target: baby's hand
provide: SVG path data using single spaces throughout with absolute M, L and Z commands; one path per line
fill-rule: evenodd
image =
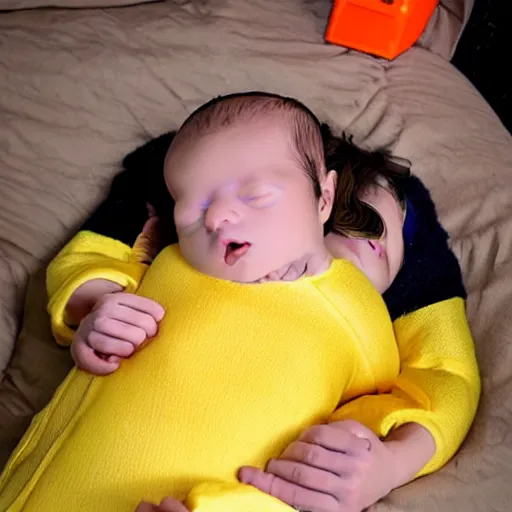
M 82 320 L 75 334 L 71 347 L 71 354 L 77 366 L 81 369 L 97 375 L 104 375 L 114 372 L 119 367 L 121 358 L 126 358 L 130 356 L 148 339 L 156 335 L 158 328 L 158 324 L 164 316 L 164 309 L 157 303 L 149 299 L 129 293 L 118 293 L 107 294 L 97 301 L 91 312 Z

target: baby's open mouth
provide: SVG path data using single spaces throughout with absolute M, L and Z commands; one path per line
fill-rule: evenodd
M 250 242 L 227 240 L 224 243 L 226 247 L 225 254 L 224 258 L 227 265 L 232 266 L 247 253 L 251 246 Z

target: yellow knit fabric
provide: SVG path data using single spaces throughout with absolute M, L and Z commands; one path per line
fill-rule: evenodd
M 246 464 L 263 467 L 311 424 L 327 421 L 338 404 L 365 393 L 389 390 L 399 371 L 399 357 L 392 326 L 384 302 L 368 280 L 351 263 L 338 259 L 326 273 L 296 281 L 249 285 L 222 281 L 198 273 L 183 260 L 176 245 L 163 250 L 145 273 L 138 293 L 160 302 L 167 309 L 157 336 L 109 377 L 94 377 L 74 369 L 45 410 L 38 415 L 9 462 L 0 481 L 0 510 L 50 512 L 132 512 L 141 498 L 156 502 L 168 494 L 183 498 L 192 490 L 188 503 L 198 512 L 290 511 L 288 506 L 247 486 L 236 484 L 236 470 Z
M 106 279 L 114 282 L 125 288 L 126 292 L 132 293 L 136 290 L 145 271 L 148 266 L 140 262 L 140 257 L 128 246 L 116 240 L 87 231 L 81 231 L 65 246 L 49 265 L 47 272 L 47 285 L 49 300 L 48 310 L 50 314 L 52 325 L 52 329 L 58 343 L 62 345 L 70 345 L 74 331 L 65 324 L 65 308 L 70 298 L 77 289 L 86 282 L 93 279 Z
M 445 464 L 457 450 L 464 438 L 474 417 L 480 393 L 480 382 L 473 344 L 466 317 L 464 303 L 461 298 L 453 298 L 424 308 L 396 320 L 394 325 L 401 361 L 401 372 L 388 389 L 380 386 L 380 391 L 388 391 L 377 396 L 365 396 L 340 407 L 332 419 L 357 419 L 383 437 L 393 429 L 405 423 L 414 421 L 421 424 L 431 432 L 436 441 L 437 451 L 435 456 L 417 476 L 437 470 Z M 92 232 L 82 231 L 69 243 L 53 261 L 48 270 L 49 309 L 56 338 L 63 344 L 69 344 L 73 333 L 64 323 L 64 309 L 72 293 L 84 282 L 95 277 L 109 279 L 123 286 L 130 292 L 135 290 L 146 267 L 140 263 L 144 258 L 144 254 L 117 241 Z
M 393 429 L 410 422 L 420 423 L 433 435 L 437 446 L 435 455 L 417 476 L 421 476 L 439 469 L 454 455 L 466 436 L 476 413 L 481 389 L 479 372 L 472 338 L 466 318 L 464 302 L 461 298 L 453 298 L 423 308 L 396 320 L 394 326 L 400 356 L 401 370 L 388 393 L 360 397 L 340 407 L 331 420 L 353 419 L 362 423 L 381 436 L 386 436 Z
M 381 338 L 370 339 L 361 349 L 361 365 L 366 356 L 366 367 L 355 372 L 352 360 L 346 359 L 334 371 L 346 379 L 348 370 L 352 372 L 352 383 L 345 390 L 344 401 L 375 389 L 379 391 L 378 395 L 361 396 L 341 405 L 329 420 L 356 419 L 371 428 L 382 438 L 394 428 L 405 423 L 416 422 L 426 427 L 435 438 L 437 449 L 434 457 L 418 475 L 438 470 L 456 451 L 462 442 L 474 417 L 480 392 L 480 382 L 473 344 L 461 299 L 453 298 L 424 308 L 396 320 L 394 326 L 401 370 L 389 378 L 396 361 L 396 348 L 385 350 Z M 94 392 L 97 380 L 74 370 L 45 412 L 38 416 L 12 458 L 0 482 L 0 510 L 19 510 L 40 475 L 44 474 L 46 462 L 35 469 L 42 456 L 47 461 L 68 445 L 67 435 L 61 435 L 62 424 L 74 432 L 73 422 L 80 422 L 75 410 L 79 406 L 94 411 Z M 111 279 L 132 292 L 136 289 L 146 269 L 133 249 L 112 239 L 90 232 L 81 232 L 56 257 L 48 270 L 49 309 L 55 334 L 61 343 L 69 344 L 73 333 L 64 323 L 64 311 L 68 299 L 81 284 L 93 278 Z M 295 328 L 301 331 L 304 324 L 308 327 L 297 341 L 308 335 L 316 342 L 321 339 L 322 329 L 307 329 L 336 313 L 343 290 L 350 290 L 350 281 L 344 273 L 342 284 L 335 281 L 332 271 L 309 282 L 326 298 L 333 297 L 331 309 L 298 310 L 303 316 L 299 322 L 289 309 L 297 307 L 298 295 L 288 304 L 281 295 L 268 303 L 269 318 L 282 309 L 286 312 L 280 328 L 289 330 L 291 342 Z M 270 512 L 275 503 L 262 505 L 253 495 L 231 479 L 206 483 L 191 492 L 189 503 L 198 511 L 214 512 L 216 504 L 226 511 L 225 502 L 216 499 L 230 487 L 229 497 L 245 495 L 243 510 L 250 510 L 248 502 Z M 196 303 L 196 309 L 191 312 L 193 320 L 203 326 L 219 325 L 223 333 L 227 315 L 212 319 L 220 306 L 215 299 L 202 306 L 208 286 L 188 292 L 188 302 L 182 303 L 188 281 L 183 281 L 185 288 L 172 289 L 181 312 L 187 304 Z M 158 499 L 171 491 L 170 476 L 163 471 L 160 484 L 149 476 L 142 479 L 133 496 Z M 84 436 L 83 445 L 91 448 L 91 455 L 84 460 L 92 460 L 93 449 L 102 443 L 104 428 L 98 418 L 98 427 Z M 87 483 L 89 496 L 83 500 L 83 508 L 89 510 L 89 497 L 101 502 L 107 495 L 104 482 L 96 487 Z M 215 358 L 204 357 L 205 369 L 212 372 L 212 380 L 226 379 L 230 373 L 215 365 Z M 164 269 L 154 275 L 162 287 L 166 277 L 175 286 L 182 282 L 180 276 Z M 146 385 L 134 395 L 142 400 L 161 391 L 157 381 Z M 233 313 L 240 307 L 244 315 L 252 306 L 245 296 L 235 300 L 234 295 L 231 299 Z M 382 313 L 381 305 L 368 302 L 364 307 L 366 319 L 380 321 L 374 311 Z M 283 288 L 295 294 L 304 289 L 305 281 L 286 283 Z M 236 428 L 248 421 L 241 409 L 230 416 Z M 155 426 L 158 422 L 151 415 L 140 420 L 140 431 Z M 191 411 L 188 404 L 173 419 L 178 423 L 184 415 L 189 425 Z M 305 367 L 298 370 L 299 382 L 308 384 L 310 369 Z M 355 312 L 341 309 L 349 323 L 362 321 L 361 316 L 349 317 Z M 264 435 L 273 440 L 280 436 L 273 425 Z M 192 365 L 191 379 L 202 372 L 198 361 Z M 231 443 L 228 434 L 217 450 L 224 448 L 229 452 Z M 176 311 L 168 306 L 165 323 L 176 317 Z M 271 300 L 281 285 L 274 283 L 268 289 Z M 83 463 L 76 460 L 70 475 L 83 468 Z M 353 268 L 342 264 L 341 271 L 353 276 Z M 118 493 L 122 496 L 130 485 L 118 484 Z M 132 450 L 132 444 L 125 439 L 125 456 Z M 381 372 L 370 382 L 371 367 Z M 257 435 L 247 441 L 249 446 L 257 446 Z M 251 332 L 243 325 L 241 340 Z M 358 300 L 365 301 L 365 295 L 358 289 Z M 17 505 L 6 506 L 19 494 Z M 71 510 L 80 510 L 73 497 Z M 198 396 L 194 401 L 200 411 L 202 406 Z M 54 507 L 39 508 L 33 506 L 38 510 L 60 510 Z M 290 354 L 295 354 L 295 345 L 289 345 Z M 141 355 L 123 365 L 122 371 Z M 194 442 L 203 430 L 191 436 Z M 262 407 L 261 414 L 268 414 L 268 409 Z M 126 391 L 119 390 L 119 396 L 126 396 Z M 151 290 L 147 295 L 158 299 Z M 111 404 L 122 401 L 117 396 Z M 55 499 L 62 499 L 57 490 Z M 198 429 L 195 423 L 190 431 Z M 266 308 L 259 312 L 265 316 Z

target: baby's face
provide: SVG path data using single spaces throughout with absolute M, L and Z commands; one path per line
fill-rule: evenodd
M 384 223 L 384 232 L 380 240 L 359 239 L 340 236 L 330 233 L 326 238 L 326 243 L 329 250 L 334 257 L 347 259 L 356 265 L 370 280 L 381 294 L 386 291 L 394 280 L 399 271 L 402 264 L 404 253 L 403 230 L 404 214 L 399 203 L 389 189 L 383 186 L 377 186 L 368 188 L 360 199 L 374 208 L 380 215 Z
M 171 150 L 167 156 L 164 173 L 167 185 L 175 201 L 175 220 L 182 256 L 199 271 L 217 278 L 240 282 L 253 282 L 305 254 L 316 251 L 323 245 L 323 225 L 330 212 L 315 198 L 310 178 L 304 173 L 292 151 L 291 140 L 283 123 L 272 118 L 268 120 L 257 120 L 246 123 L 239 123 Z

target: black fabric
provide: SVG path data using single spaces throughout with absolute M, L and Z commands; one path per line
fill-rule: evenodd
M 512 47 L 511 42 L 512 10 L 509 0 L 476 0 L 472 13 L 455 52 L 452 62 L 474 85 L 489 103 L 508 130 L 512 133 L 512 75 L 509 69 L 510 55 Z
M 393 283 L 383 296 L 391 316 L 392 320 L 432 304 L 454 297 L 466 298 L 466 294 L 459 264 L 448 244 L 448 235 L 439 222 L 434 204 L 428 191 L 418 178 L 411 176 L 405 185 L 405 196 L 414 209 L 414 235 L 406 237 L 404 249 L 404 263 Z
M 164 227 L 162 231 L 166 236 L 162 242 L 163 246 L 177 241 L 173 218 L 174 203 L 165 183 L 163 173 L 164 158 L 176 132 L 168 132 L 146 143 L 125 157 L 123 161 L 123 170 L 114 178 L 108 196 L 81 228 L 118 240 L 130 246 L 134 244 L 148 218 L 148 203 L 155 209 Z

